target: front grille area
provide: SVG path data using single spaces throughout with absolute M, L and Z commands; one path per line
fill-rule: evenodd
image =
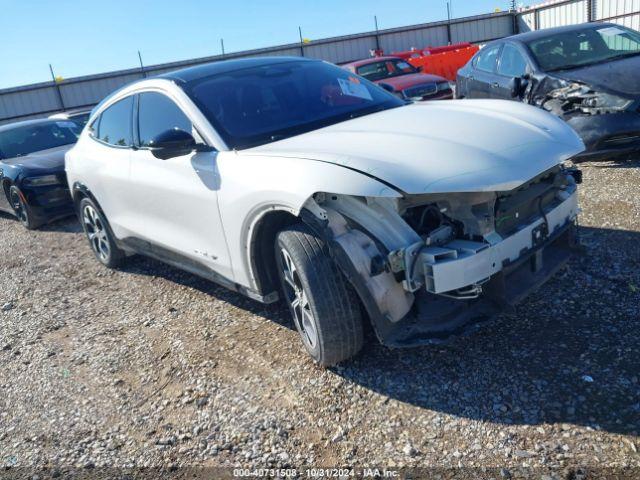
M 631 146 L 635 143 L 640 143 L 640 133 L 631 133 L 627 134 L 619 135 L 612 136 L 604 140 L 602 144 L 607 147 L 621 147 L 629 145 Z
M 520 226 L 528 224 L 538 217 L 556 202 L 557 187 L 554 174 L 543 175 L 529 184 L 504 194 L 498 197 L 495 207 L 495 231 L 502 236 L 507 236 L 518 230 Z
M 413 98 L 429 96 L 437 93 L 438 89 L 438 85 L 435 83 L 431 83 L 409 88 L 404 90 L 405 97 L 409 98 Z

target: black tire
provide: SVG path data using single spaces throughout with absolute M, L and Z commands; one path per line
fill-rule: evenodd
M 14 213 L 18 219 L 27 229 L 32 230 L 38 227 L 35 221 L 33 213 L 31 208 L 25 200 L 23 195 L 20 191 L 17 186 L 13 185 L 9 189 L 9 201 L 14 211 Z
M 324 366 L 331 366 L 354 356 L 361 350 L 363 343 L 363 325 L 359 301 L 357 295 L 332 259 L 324 242 L 314 234 L 303 224 L 296 224 L 285 229 L 277 235 L 275 245 L 276 261 L 284 299 L 288 305 L 306 350 L 317 363 Z M 295 270 L 285 274 L 289 260 Z M 310 328 L 306 328 L 299 319 L 302 315 Z M 285 276 L 293 277 L 286 281 Z
M 125 252 L 118 247 L 108 222 L 100 210 L 90 198 L 83 198 L 79 205 L 79 218 L 92 250 L 98 261 L 109 268 L 116 268 L 123 264 L 125 257 Z

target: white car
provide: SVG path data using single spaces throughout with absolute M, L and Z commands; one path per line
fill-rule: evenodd
M 113 268 L 134 252 L 147 255 L 217 282 L 263 303 L 286 300 L 307 351 L 318 364 L 333 365 L 356 354 L 363 345 L 363 322 L 369 321 L 382 344 L 404 346 L 438 342 L 466 330 L 539 285 L 566 261 L 573 246 L 580 172 L 564 163 L 585 148 L 578 136 L 563 121 L 537 108 L 512 102 L 477 100 L 408 104 L 364 79 L 328 63 L 308 59 L 279 57 L 226 61 L 190 68 L 128 85 L 103 101 L 94 111 L 76 146 L 66 156 L 66 171 L 78 214 L 97 260 Z

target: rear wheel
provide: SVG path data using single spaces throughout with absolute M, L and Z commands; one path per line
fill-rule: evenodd
M 25 200 L 23 195 L 15 185 L 12 185 L 9 190 L 9 200 L 16 216 L 21 223 L 28 229 L 33 229 L 37 226 L 34 221 L 31 208 Z
M 101 263 L 109 268 L 115 268 L 121 265 L 125 257 L 124 253 L 117 245 L 113 235 L 106 219 L 97 206 L 88 198 L 83 198 L 79 205 L 81 222 L 85 233 L 95 256 Z
M 316 362 L 324 366 L 334 365 L 357 354 L 363 346 L 363 327 L 359 301 L 355 292 L 330 256 L 326 245 L 303 224 L 298 224 L 281 231 L 276 238 L 275 251 L 282 291 L 306 350 Z

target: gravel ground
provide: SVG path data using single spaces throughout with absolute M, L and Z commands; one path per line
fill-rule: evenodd
M 74 468 L 99 473 L 102 467 L 125 468 L 151 467 L 180 473 L 182 467 L 251 466 L 464 467 L 499 478 L 536 473 L 537 478 L 582 478 L 640 466 L 640 200 L 640 162 L 621 164 L 583 164 L 581 235 L 585 248 L 565 269 L 511 313 L 448 345 L 394 351 L 371 343 L 356 360 L 326 371 L 311 364 L 283 308 L 264 306 L 158 262 L 136 257 L 121 271 L 107 271 L 96 262 L 75 221 L 65 220 L 31 233 L 7 216 L 0 216 L 0 461 L 6 474 L 36 467 L 63 474 Z

